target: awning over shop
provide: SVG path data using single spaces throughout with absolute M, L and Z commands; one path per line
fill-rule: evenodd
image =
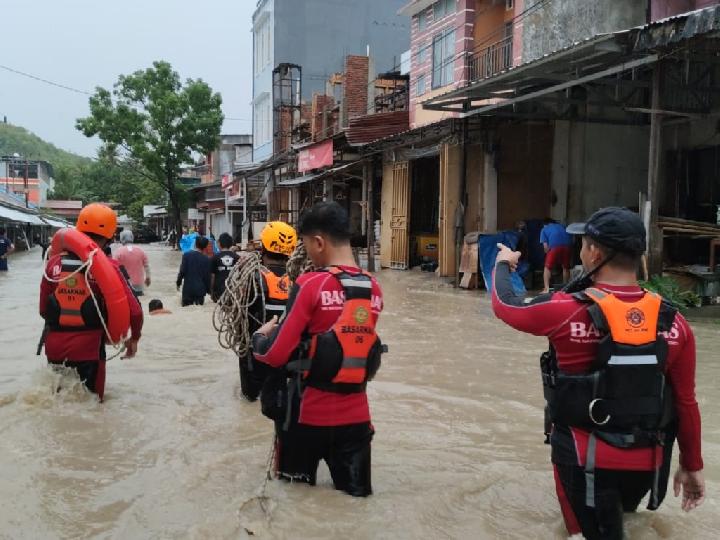
M 69 224 L 63 221 L 56 219 L 48 217 L 42 216 L 42 220 L 48 225 L 55 228 L 65 228 L 70 226 Z
M 658 48 L 703 35 L 713 35 L 720 27 L 720 6 L 712 6 L 707 8 L 655 22 L 641 27 L 593 37 L 508 69 L 496 75 L 472 82 L 466 86 L 429 99 L 422 104 L 425 109 L 456 112 L 462 117 L 488 113 L 501 108 L 532 100 L 558 92 L 613 76 L 617 78 L 621 74 L 658 61 Z
M 319 176 L 319 174 L 309 174 L 311 175 L 306 175 L 295 178 L 283 180 L 277 183 L 277 187 L 291 187 L 303 184 L 310 182 Z
M 313 174 L 290 179 L 283 180 L 277 183 L 277 187 L 292 187 L 310 182 L 315 180 L 319 180 L 327 178 L 339 173 L 344 173 L 350 168 L 362 165 L 365 160 L 359 160 L 357 161 L 349 162 L 330 169 Z
M 5 219 L 9 221 L 16 222 L 25 223 L 42 226 L 47 225 L 37 215 L 23 212 L 6 206 L 0 206 L 0 219 Z
M 422 105 L 427 109 L 460 112 L 462 116 L 481 114 L 496 109 L 590 82 L 597 79 L 632 69 L 656 61 L 658 55 L 647 53 L 627 54 L 624 41 L 628 38 L 626 32 L 597 36 L 524 64 L 509 69 L 496 76 L 480 80 L 467 86 L 430 99 Z

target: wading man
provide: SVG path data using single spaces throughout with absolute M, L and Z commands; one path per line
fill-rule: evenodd
M 144 286 L 150 286 L 151 282 L 149 262 L 144 250 L 134 245 L 134 236 L 131 230 L 122 230 L 119 236 L 122 246 L 117 249 L 114 257 L 122 267 L 124 267 L 129 277 L 131 286 L 138 297 L 144 295 Z
M 81 258 L 87 254 L 66 250 L 61 253 L 52 253 L 45 270 L 45 275 L 41 281 L 39 310 L 46 323 L 44 344 L 48 362 L 52 365 L 69 367 L 75 370 L 87 388 L 103 400 L 105 384 L 105 355 L 106 333 L 104 325 L 108 325 L 108 317 L 113 315 L 105 307 L 105 296 L 125 297 L 129 308 L 131 337 L 126 343 L 126 359 L 135 356 L 143 322 L 142 309 L 116 261 L 108 258 L 108 267 L 104 269 L 97 264 L 89 268 L 83 265 Z M 75 229 L 86 236 L 77 245 L 88 246 L 87 237 L 96 243 L 99 249 L 103 249 L 114 237 L 117 222 L 115 212 L 105 205 L 94 203 L 82 208 Z M 100 272 L 107 272 L 104 291 L 99 284 Z M 64 235 L 62 230 L 55 235 Z
M 592 215 L 587 223 L 570 225 L 568 232 L 582 235 L 581 259 L 586 278 L 565 292 L 543 295 L 528 304 L 514 294 L 509 278 L 521 255 L 503 247 L 497 257 L 492 302 L 496 316 L 520 331 L 549 338 L 550 348 L 541 361 L 545 397 L 552 426 L 550 440 L 557 494 L 568 531 L 592 539 L 618 539 L 623 537 L 623 512 L 634 512 L 645 494 L 650 493 L 648 509 L 656 510 L 664 498 L 670 473 L 672 448 L 676 437 L 680 448 L 679 466 L 673 480 L 676 497 L 682 492 L 682 508 L 688 512 L 702 503 L 705 492 L 700 434 L 700 416 L 695 394 L 695 343 L 693 333 L 684 318 L 658 295 L 639 288 L 636 276 L 646 241 L 645 227 L 637 214 L 622 208 L 605 208 Z
M 208 239 L 202 236 L 197 236 L 195 240 L 194 247 L 190 250 L 183 254 L 176 282 L 177 290 L 182 286 L 182 306 L 197 305 L 203 305 L 205 297 L 210 291 L 210 260 L 204 253 L 209 244 Z
M 14 245 L 8 237 L 7 239 L 5 227 L 0 227 L 0 271 L 7 271 L 8 269 L 7 258 L 15 249 Z
M 351 495 L 363 497 L 371 494 L 371 442 L 373 434 L 365 385 L 379 368 L 381 347 L 374 328 L 382 306 L 382 293 L 375 279 L 356 266 L 350 244 L 350 226 L 347 212 L 334 201 L 315 204 L 301 216 L 298 231 L 314 267 L 323 270 L 304 273 L 298 278 L 289 297 L 286 317 L 278 327 L 272 320 L 253 335 L 255 358 L 276 368 L 284 367 L 293 375 L 288 388 L 288 411 L 276 420 L 277 447 L 276 466 L 278 475 L 287 480 L 315 484 L 318 464 L 322 459 L 328 464 L 335 488 Z M 298 361 L 293 358 L 299 347 L 301 352 Z

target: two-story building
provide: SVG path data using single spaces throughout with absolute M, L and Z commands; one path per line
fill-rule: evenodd
M 30 160 L 15 156 L 0 157 L 0 182 L 6 189 L 7 193 L 14 193 L 24 197 L 27 205 L 43 206 L 47 200 L 48 192 L 54 188 L 53 170 L 51 164 L 45 161 Z
M 649 220 L 656 223 L 658 214 L 708 220 L 713 205 L 687 201 L 711 193 L 711 148 L 698 148 L 698 144 L 716 144 L 712 129 L 715 91 L 714 34 L 717 1 L 595 0 L 463 0 L 439 2 L 412 0 L 401 11 L 412 19 L 411 131 L 370 144 L 365 151 L 384 155 L 381 258 L 383 266 L 404 268 L 420 262 L 418 245 L 428 234 L 437 238 L 440 275 L 455 276 L 462 232 L 508 230 L 520 219 L 536 223 L 547 216 L 566 221 L 579 219 L 601 206 L 614 204 L 651 209 Z M 453 31 L 456 55 L 450 54 Z M 704 158 L 703 172 L 693 171 Z M 664 177 L 673 183 L 663 187 Z

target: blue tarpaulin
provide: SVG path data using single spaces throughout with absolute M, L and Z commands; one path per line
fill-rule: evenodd
M 517 233 L 512 230 L 489 235 L 485 234 L 479 236 L 478 241 L 478 247 L 480 271 L 483 277 L 486 288 L 489 292 L 492 288 L 492 272 L 494 268 L 496 258 L 499 250 L 496 244 L 501 243 L 513 249 L 517 247 L 519 237 Z M 527 273 L 527 262 L 523 266 L 518 268 L 518 271 L 512 273 L 511 278 L 513 288 L 516 294 L 525 294 L 526 290 L 520 273 Z
M 194 246 L 197 238 L 200 235 L 196 232 L 191 233 L 183 235 L 179 243 L 181 251 L 184 253 L 191 250 Z M 219 250 L 215 241 L 208 238 L 208 242 L 209 241 L 213 247 L 213 252 L 218 254 Z

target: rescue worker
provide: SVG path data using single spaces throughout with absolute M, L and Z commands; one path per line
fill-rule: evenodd
M 284 314 L 289 292 L 290 281 L 286 271 L 287 260 L 297 246 L 297 234 L 294 228 L 288 224 L 280 221 L 275 221 L 267 224 L 260 233 L 262 265 L 266 268 L 259 277 L 263 293 L 263 299 L 250 307 L 250 315 L 251 333 L 274 317 L 279 318 Z M 239 365 L 241 384 L 241 391 L 244 397 L 251 402 L 256 400 L 261 392 L 264 381 L 270 373 L 263 365 L 258 365 L 252 361 L 252 351 L 247 356 L 239 359 Z
M 103 401 L 105 384 L 106 336 L 100 317 L 107 318 L 107 313 L 98 314 L 86 284 L 92 287 L 98 301 L 102 307 L 102 292 L 92 277 L 85 269 L 73 278 L 75 282 L 73 294 L 80 290 L 85 297 L 81 304 L 82 320 L 78 326 L 68 326 L 60 324 L 61 312 L 79 303 L 76 298 L 70 297 L 71 293 L 64 294 L 61 287 L 44 277 L 41 282 L 39 312 L 46 322 L 44 337 L 45 352 L 50 365 L 73 368 L 89 391 L 98 395 L 99 401 Z M 115 212 L 107 206 L 97 203 L 84 206 L 78 217 L 76 229 L 86 235 L 102 249 L 113 239 L 117 224 Z M 131 337 L 125 342 L 126 350 L 124 358 L 132 358 L 136 354 L 143 322 L 142 309 L 121 271 L 118 262 L 110 259 L 112 265 L 118 273 L 120 286 L 123 287 L 130 310 Z M 45 274 L 55 278 L 75 271 L 82 265 L 79 257 L 73 253 L 52 254 L 47 264 Z
M 528 304 L 514 294 L 509 278 L 521 255 L 503 246 L 497 257 L 492 298 L 494 313 L 512 327 L 530 334 L 549 337 L 550 349 L 541 360 L 545 396 L 552 426 L 549 432 L 557 495 L 569 534 L 581 533 L 587 538 L 623 538 L 623 512 L 634 512 L 645 494 L 650 493 L 648 509 L 657 510 L 665 495 L 670 471 L 673 444 L 676 436 L 680 447 L 679 467 L 674 478 L 675 497 L 682 493 L 682 508 L 688 512 L 702 503 L 705 492 L 700 434 L 700 416 L 695 394 L 695 339 L 686 319 L 657 295 L 639 288 L 636 275 L 646 243 L 645 227 L 638 215 L 626 209 L 613 207 L 599 210 L 585 223 L 569 225 L 569 233 L 582 235 L 581 260 L 586 274 L 578 283 L 554 294 L 541 295 Z
M 374 328 L 382 306 L 382 293 L 375 279 L 357 267 L 350 244 L 350 226 L 347 212 L 337 202 L 323 202 L 315 205 L 301 216 L 298 230 L 310 259 L 319 271 L 306 272 L 298 277 L 292 289 L 285 318 L 278 327 L 275 317 L 253 335 L 254 354 L 258 361 L 277 368 L 285 367 L 293 376 L 288 385 L 285 413 L 276 418 L 276 473 L 282 479 L 315 485 L 317 468 L 321 459 L 327 462 L 335 488 L 354 496 L 364 497 L 371 494 L 371 442 L 373 434 L 365 385 L 379 368 L 381 347 Z

